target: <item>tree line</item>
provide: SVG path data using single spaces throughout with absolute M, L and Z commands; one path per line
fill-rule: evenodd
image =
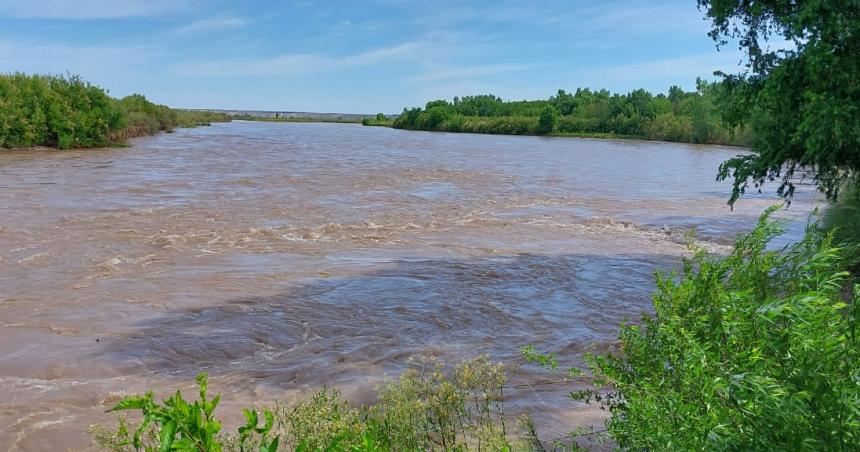
M 725 103 L 726 90 L 720 84 L 698 79 L 695 91 L 687 91 L 677 86 L 670 87 L 667 94 L 654 94 L 641 88 L 623 95 L 603 89 L 578 88 L 572 93 L 561 90 L 545 100 L 506 101 L 492 94 L 456 97 L 452 101 L 436 100 L 427 103 L 424 108 L 405 109 L 399 117 L 387 123 L 396 128 L 418 130 L 524 135 L 548 135 L 610 136 L 693 143 L 745 145 L 751 141 L 748 131 L 740 125 L 730 126 L 721 119 L 721 104 Z M 378 116 L 372 121 L 366 121 L 368 126 L 385 124 L 385 118 Z
M 176 110 L 147 100 L 143 95 L 135 94 L 119 99 L 112 98 L 104 89 L 87 82 L 77 76 L 13 74 L 0 74 L 0 148 L 14 148 L 36 146 L 47 146 L 65 149 L 104 146 L 127 138 L 151 134 L 161 131 L 171 131 L 177 127 L 191 127 L 217 121 L 230 121 L 229 116 L 209 112 Z

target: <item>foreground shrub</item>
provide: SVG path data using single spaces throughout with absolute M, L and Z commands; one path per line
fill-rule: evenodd
M 239 429 L 238 434 L 224 434 L 214 414 L 219 398 L 206 399 L 206 375 L 197 377 L 200 388 L 199 401 L 187 403 L 178 392 L 160 405 L 154 402 L 152 393 L 123 399 L 111 410 L 138 410 L 144 418 L 132 433 L 126 418 L 120 418 L 118 428 L 111 430 L 96 426 L 92 430 L 95 441 L 102 448 L 118 451 L 137 450 L 186 450 L 209 451 L 232 450 L 274 450 L 278 448 L 301 451 L 454 450 L 525 450 L 542 449 L 529 418 L 507 419 L 504 407 L 504 388 L 508 381 L 504 366 L 492 363 L 485 355 L 462 363 L 451 372 L 446 372 L 442 364 L 432 361 L 412 362 L 398 380 L 384 385 L 379 391 L 377 404 L 355 408 L 343 400 L 338 392 L 324 388 L 306 400 L 294 405 L 276 404 L 272 411 L 263 411 L 264 422 L 259 423 L 257 411 L 245 410 L 247 424 Z
M 738 240 L 731 255 L 716 258 L 698 250 L 679 273 L 659 276 L 654 300 L 655 316 L 642 318 L 642 324 L 622 326 L 618 352 L 589 358 L 599 388 L 573 394 L 578 398 L 597 402 L 612 412 L 609 430 L 621 448 L 643 450 L 860 450 L 860 308 L 860 285 L 854 288 L 853 302 L 845 300 L 844 283 L 847 274 L 841 271 L 840 250 L 832 246 L 832 236 L 811 225 L 803 241 L 785 250 L 768 250 L 767 243 L 782 232 L 779 222 L 769 220 L 773 208 L 763 215 L 754 231 Z
M 125 450 L 130 447 L 135 450 L 186 451 L 221 451 L 225 443 L 237 446 L 239 450 L 245 450 L 251 443 L 261 452 L 272 452 L 278 449 L 279 436 L 269 439 L 268 437 L 274 423 L 274 417 L 271 411 L 264 411 L 265 423 L 259 426 L 257 411 L 245 410 L 246 424 L 238 429 L 238 437 L 232 438 L 218 437 L 222 424 L 214 418 L 214 412 L 220 400 L 220 396 L 207 400 L 207 374 L 199 374 L 196 379 L 199 389 L 199 400 L 192 403 L 185 401 L 178 390 L 174 396 L 164 400 L 162 404 L 155 403 L 152 391 L 142 396 L 126 397 L 109 411 L 139 410 L 144 418 L 133 433 L 129 432 L 128 424 L 125 418 L 121 418 L 116 433 L 112 434 L 103 429 L 94 428 L 93 432 L 98 445 L 113 450 Z

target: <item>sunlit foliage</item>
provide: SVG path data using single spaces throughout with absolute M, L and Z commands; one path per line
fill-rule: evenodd
M 178 111 L 163 105 L 154 104 L 141 95 L 135 94 L 119 100 L 112 98 L 102 89 L 86 82 L 76 76 L 58 76 L 17 74 L 0 75 L 0 148 L 12 148 L 38 146 L 58 147 L 62 149 L 104 146 L 127 138 L 171 130 L 176 127 L 188 127 L 207 124 L 213 121 L 229 121 L 229 116 L 205 112 Z
M 158 405 L 151 394 L 127 397 L 112 410 L 138 410 L 143 418 L 137 428 L 132 429 L 127 419 L 122 417 L 116 430 L 96 426 L 91 430 L 99 447 L 117 451 L 144 450 L 273 450 L 279 446 L 284 450 L 310 451 L 505 450 L 529 450 L 542 449 L 530 418 L 508 419 L 504 404 L 504 393 L 508 380 L 505 366 L 490 362 L 486 355 L 464 362 L 449 371 L 440 363 L 430 360 L 412 361 L 400 378 L 381 387 L 375 405 L 355 407 L 346 402 L 337 391 L 323 388 L 304 401 L 290 405 L 277 403 L 273 409 L 263 411 L 263 422 L 259 422 L 256 410 L 245 410 L 246 423 L 236 435 L 223 432 L 213 413 L 219 399 L 206 400 L 206 376 L 197 377 L 201 384 L 200 399 L 193 403 L 185 401 L 179 393 Z
M 780 223 L 769 220 L 772 209 L 763 215 L 755 230 L 739 239 L 730 255 L 719 258 L 694 249 L 695 257 L 686 263 L 681 272 L 659 276 L 654 302 L 655 315 L 643 318 L 641 323 L 622 326 L 617 351 L 589 358 L 597 389 L 574 393 L 575 398 L 596 401 L 613 414 L 607 428 L 624 450 L 860 450 L 860 286 L 855 286 L 850 296 L 846 290 L 848 274 L 842 271 L 841 251 L 830 244 L 832 239 L 813 224 L 802 241 L 783 251 L 768 248 L 769 241 L 781 233 Z
M 393 123 L 393 127 L 408 129 L 501 134 L 613 136 L 696 143 L 745 144 L 749 137 L 742 127 L 729 127 L 721 121 L 717 106 L 722 87 L 699 79 L 696 92 L 687 92 L 676 86 L 670 88 L 668 94 L 654 94 L 641 89 L 622 95 L 603 90 L 578 89 L 572 94 L 561 89 L 547 100 L 531 101 L 505 101 L 493 95 L 455 97 L 452 102 L 438 100 L 427 103 L 424 108 L 406 109 Z

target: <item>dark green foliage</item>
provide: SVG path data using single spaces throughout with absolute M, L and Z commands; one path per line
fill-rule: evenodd
M 699 80 L 696 92 L 685 92 L 677 87 L 671 87 L 669 95 L 654 95 L 644 90 L 635 90 L 625 95 L 613 94 L 605 90 L 578 89 L 574 94 L 561 90 L 547 100 L 507 102 L 493 95 L 455 97 L 453 103 L 442 100 L 429 102 L 424 109 L 416 108 L 406 110 L 393 123 L 393 127 L 418 130 L 504 134 L 542 135 L 549 134 L 591 136 L 612 136 L 698 143 L 744 144 L 748 138 L 740 127 L 730 128 L 721 122 L 716 100 L 722 95 L 722 87 Z
M 11 148 L 37 146 L 49 146 L 63 149 L 105 146 L 117 140 L 190 126 L 206 124 L 211 121 L 221 121 L 230 120 L 228 116 L 203 112 L 181 112 L 150 102 L 144 96 L 136 94 L 117 100 L 112 98 L 102 89 L 83 81 L 77 76 L 56 76 L 16 74 L 0 75 L 0 148 Z
M 847 274 L 841 271 L 840 250 L 831 245 L 831 237 L 812 224 L 802 241 L 785 250 L 768 250 L 767 243 L 781 232 L 780 223 L 768 220 L 773 208 L 763 215 L 754 231 L 738 240 L 732 253 L 725 257 L 713 257 L 695 249 L 694 259 L 686 262 L 681 272 L 658 277 L 654 299 L 655 316 L 642 318 L 642 325 L 625 325 L 620 332 L 618 352 L 589 358 L 598 390 L 575 393 L 577 399 L 596 400 L 613 414 L 607 426 L 621 448 L 632 450 L 860 450 L 860 286 L 855 286 L 852 298 L 844 291 Z
M 699 4 L 713 22 L 712 38 L 724 45 L 728 38 L 736 38 L 749 57 L 745 73 L 725 77 L 723 85 L 730 93 L 724 106 L 726 120 L 734 124 L 747 124 L 752 130 L 754 138 L 751 145 L 754 155 L 739 156 L 726 162 L 720 169 L 719 179 L 733 179 L 732 203 L 752 184 L 757 188 L 767 181 L 780 181 L 779 192 L 790 199 L 794 191 L 793 178 L 797 170 L 812 169 L 819 189 L 830 199 L 836 199 L 840 188 L 847 183 L 857 186 L 860 182 L 857 176 L 860 169 L 860 51 L 860 3 L 856 0 L 768 0 L 752 2 L 729 0 L 699 0 Z M 784 39 L 791 43 L 786 49 L 769 49 L 768 38 Z
M 556 116 L 555 109 L 547 105 L 541 112 L 538 119 L 538 123 L 537 132 L 540 134 L 548 134 L 553 132 L 555 128 L 556 124 Z

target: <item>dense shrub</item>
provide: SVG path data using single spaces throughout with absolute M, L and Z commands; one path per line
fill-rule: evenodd
M 75 77 L 16 74 L 0 75 L 0 148 L 8 148 L 38 146 L 50 146 L 64 149 L 103 146 L 128 137 L 150 134 L 160 131 L 169 131 L 176 127 L 187 127 L 207 124 L 212 121 L 229 121 L 229 116 L 215 113 L 177 111 L 163 105 L 154 104 L 138 93 L 119 100 L 113 99 L 102 89 Z
M 369 126 L 389 126 L 389 127 L 393 125 L 393 121 L 386 116 L 386 115 L 382 113 L 378 113 L 375 117 L 371 118 L 365 118 L 361 120 L 362 125 Z
M 144 419 L 133 432 L 126 418 L 121 418 L 116 430 L 96 426 L 92 430 L 95 441 L 101 448 L 118 451 L 135 450 L 177 450 L 176 445 L 207 445 L 193 450 L 253 450 L 262 445 L 264 451 L 279 446 L 287 450 L 311 451 L 495 450 L 532 450 L 540 447 L 532 423 L 526 418 L 516 421 L 505 417 L 503 393 L 508 380 L 504 366 L 491 363 L 485 355 L 462 363 L 451 372 L 446 372 L 442 365 L 433 361 L 413 362 L 397 381 L 390 382 L 380 389 L 377 404 L 370 406 L 354 407 L 345 402 L 338 392 L 324 388 L 296 405 L 276 404 L 273 410 L 263 410 L 264 422 L 260 423 L 256 412 L 250 409 L 245 412 L 248 423 L 233 435 L 221 432 L 221 424 L 213 417 L 217 399 L 206 401 L 205 376 L 197 377 L 201 383 L 200 399 L 193 404 L 184 401 L 178 392 L 160 406 L 154 403 L 152 394 L 128 397 L 119 403 L 113 410 L 140 410 Z M 521 436 L 507 429 L 517 425 Z
M 664 141 L 683 142 L 692 142 L 694 138 L 692 120 L 687 116 L 678 116 L 671 112 L 663 113 L 657 116 L 647 125 L 646 130 L 647 136 L 651 139 Z
M 768 220 L 772 209 L 763 215 L 755 231 L 739 239 L 728 257 L 714 257 L 697 250 L 679 273 L 659 276 L 654 300 L 655 316 L 643 318 L 642 324 L 622 326 L 618 352 L 589 358 L 598 386 L 604 382 L 608 387 L 577 393 L 576 397 L 596 401 L 613 413 L 607 427 L 621 448 L 635 450 L 860 450 L 860 286 L 855 286 L 853 298 L 844 294 L 845 273 L 841 271 L 840 250 L 832 245 L 832 238 L 813 225 L 801 242 L 785 250 L 769 250 L 769 240 L 781 233 L 780 223 Z
M 667 94 L 654 95 L 641 89 L 622 95 L 603 90 L 578 89 L 572 94 L 561 90 L 547 100 L 507 102 L 493 95 L 455 97 L 452 102 L 438 100 L 427 103 L 424 108 L 407 109 L 391 124 L 396 128 L 419 130 L 505 134 L 523 134 L 540 135 L 552 133 L 597 136 L 619 136 L 682 142 L 724 144 L 747 144 L 749 134 L 741 127 L 730 128 L 721 121 L 717 105 L 725 94 L 722 86 L 698 80 L 696 92 L 686 92 L 674 85 Z
M 102 89 L 87 83 L 75 76 L 70 77 L 13 74 L 0 76 L 0 147 L 19 147 L 41 145 L 54 146 L 62 148 L 97 146 L 107 144 L 109 131 L 125 126 L 125 118 L 116 103 Z

